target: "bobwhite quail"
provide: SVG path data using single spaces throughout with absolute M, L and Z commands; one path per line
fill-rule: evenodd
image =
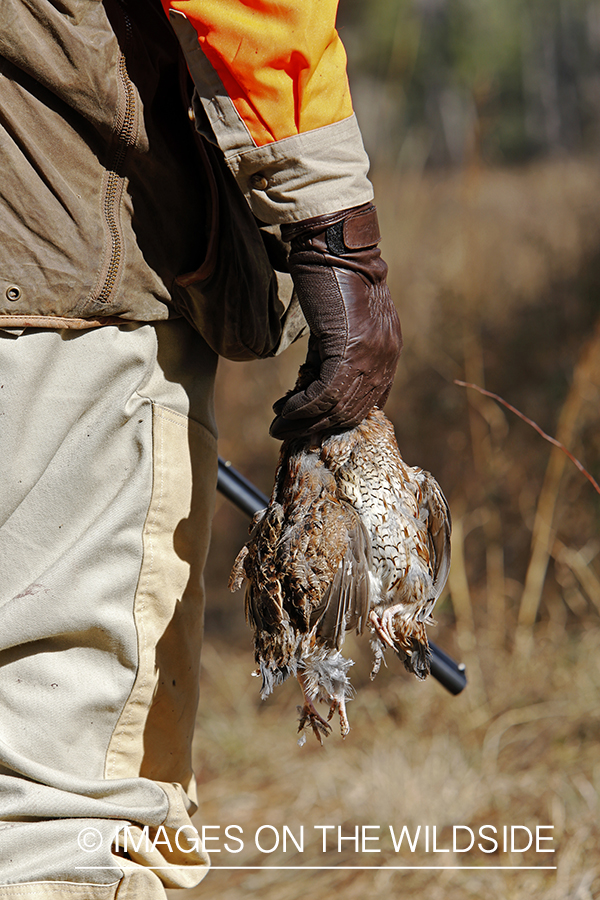
M 428 644 L 425 626 L 432 623 L 431 611 L 446 582 L 450 561 L 450 514 L 444 495 L 432 475 L 417 467 L 407 466 L 400 456 L 392 425 L 382 412 L 375 408 L 357 427 L 319 439 L 293 439 L 283 443 L 269 506 L 254 516 L 249 540 L 238 555 L 231 574 L 230 587 L 236 591 L 247 577 L 246 616 L 254 631 L 255 658 L 262 681 L 262 699 L 291 674 L 299 680 L 304 696 L 299 732 L 310 726 L 320 742 L 331 728 L 314 707 L 317 699 L 330 704 L 329 721 L 337 709 L 343 737 L 349 732 L 346 702 L 353 692 L 347 672 L 353 663 L 341 654 L 345 631 L 370 629 L 375 660 L 371 678 L 378 672 L 387 646 L 397 652 L 408 670 L 423 679 L 429 672 Z

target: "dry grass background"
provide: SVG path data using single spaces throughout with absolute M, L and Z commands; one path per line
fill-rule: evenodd
M 358 898 L 385 895 L 454 900 L 465 897 L 556 900 L 600 898 L 600 775 L 598 690 L 600 686 L 600 498 L 567 458 L 493 401 L 453 384 L 460 377 L 499 393 L 563 441 L 598 479 L 600 472 L 600 166 L 586 160 L 555 160 L 523 169 L 378 176 L 376 188 L 392 291 L 401 313 L 406 347 L 388 408 L 405 458 L 434 472 L 448 496 L 454 519 L 452 571 L 432 639 L 468 665 L 469 687 L 453 699 L 433 680 L 417 684 L 394 662 L 370 684 L 368 641 L 349 639 L 357 696 L 349 708 L 352 730 L 345 742 L 334 732 L 324 747 L 295 745 L 295 717 L 299 693 L 290 682 L 265 703 L 259 700 L 241 595 L 227 595 L 225 583 L 233 558 L 246 536 L 247 522 L 223 500 L 218 500 L 208 584 L 207 630 L 195 751 L 201 803 L 197 824 L 242 826 L 245 844 L 242 854 L 214 853 L 213 866 L 375 866 L 374 871 L 213 871 L 190 898 L 297 900 L 308 896 Z M 271 404 L 292 382 L 304 348 L 294 347 L 278 361 L 222 365 L 217 389 L 222 453 L 264 490 L 269 491 L 278 447 L 267 435 Z M 554 853 L 394 853 L 387 829 L 437 825 L 439 845 L 447 848 L 452 826 L 554 825 Z M 355 853 L 349 842 L 322 854 L 316 825 L 340 825 L 348 836 L 356 825 L 381 825 L 381 854 Z M 256 829 L 265 824 L 306 831 L 305 853 L 259 853 L 252 842 Z M 380 867 L 394 865 L 557 866 L 556 870 L 390 871 Z

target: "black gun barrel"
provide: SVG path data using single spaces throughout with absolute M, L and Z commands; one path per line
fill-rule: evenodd
M 251 482 L 242 475 L 229 463 L 219 457 L 217 489 L 244 513 L 250 517 L 268 505 L 269 499 Z M 467 683 L 465 666 L 458 663 L 431 641 L 429 645 L 431 653 L 430 664 L 431 675 L 443 685 L 453 695 L 459 694 L 465 687 Z

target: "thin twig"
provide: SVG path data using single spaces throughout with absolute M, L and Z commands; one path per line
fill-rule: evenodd
M 454 383 L 460 386 L 474 389 L 480 393 L 498 402 L 515 414 L 521 419 L 528 424 L 546 440 L 564 452 L 584 476 L 588 479 L 595 489 L 598 494 L 600 494 L 600 485 L 573 454 L 558 440 L 544 432 L 537 423 L 525 415 L 500 396 L 481 387 L 475 384 L 454 379 Z

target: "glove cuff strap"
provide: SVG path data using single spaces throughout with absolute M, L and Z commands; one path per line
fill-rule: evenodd
M 281 227 L 283 241 L 308 240 L 317 237 L 325 237 L 329 252 L 337 256 L 376 246 L 381 239 L 376 208 L 371 202 L 359 207 L 317 217 Z
M 348 252 L 365 249 L 376 246 L 381 238 L 375 206 L 352 214 L 344 219 L 329 226 L 325 233 L 328 249 L 331 254 L 341 256 Z

